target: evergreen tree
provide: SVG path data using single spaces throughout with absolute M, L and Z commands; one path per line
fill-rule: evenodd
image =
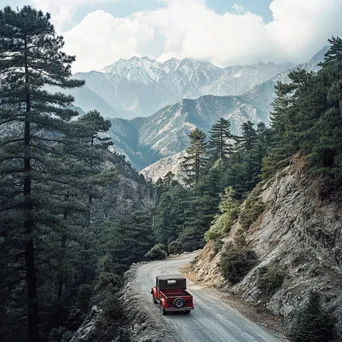
M 57 173 L 54 159 L 59 157 L 58 144 L 62 144 L 57 135 L 70 133 L 66 122 L 78 113 L 68 108 L 73 101 L 73 97 L 58 93 L 52 94 L 43 89 L 47 84 L 63 88 L 80 87 L 85 82 L 70 79 L 71 73 L 70 67 L 75 58 L 62 52 L 64 44 L 62 37 L 56 36 L 54 28 L 51 24 L 49 15 L 26 6 L 19 10 L 15 11 L 8 7 L 0 11 L 0 71 L 2 78 L 0 88 L 0 127 L 7 132 L 1 140 L 0 160 L 2 179 L 1 189 L 4 189 L 9 201 L 1 204 L 1 221 L 7 222 L 12 228 L 21 225 L 22 229 L 18 236 L 22 241 L 16 245 L 21 251 L 17 254 L 24 257 L 25 278 L 27 286 L 27 312 L 28 322 L 27 341 L 40 341 L 37 283 L 36 251 L 37 239 L 42 238 L 37 228 L 43 226 L 53 226 L 57 223 L 48 214 L 48 210 L 54 206 L 54 212 L 62 213 L 65 206 L 64 195 L 68 184 L 62 184 L 60 191 L 55 186 L 61 182 L 54 177 Z M 13 127 L 20 135 L 10 134 Z
M 231 134 L 230 129 L 231 124 L 230 121 L 223 119 L 225 118 L 220 118 L 212 127 L 210 131 L 210 136 L 208 144 L 208 152 L 210 159 L 214 162 L 219 159 L 226 161 L 232 152 L 232 145 L 230 141 L 233 139 L 233 135 Z
M 158 243 L 168 244 L 172 241 L 177 239 L 181 231 L 182 231 L 185 219 L 185 212 L 187 208 L 188 204 L 189 191 L 179 184 L 172 187 L 167 191 L 161 194 L 158 204 L 156 208 L 154 228 L 156 239 Z
M 325 56 L 324 62 L 323 62 L 318 65 L 325 67 L 326 67 L 335 63 L 338 62 L 342 61 L 342 39 L 338 37 L 333 37 L 330 39 L 328 39 L 328 41 L 331 45 Z
M 176 175 L 172 172 L 170 171 L 164 176 L 163 181 L 163 183 L 168 185 L 167 186 L 169 189 L 173 184 L 175 176 Z
M 204 246 L 204 234 L 209 229 L 214 217 L 217 212 L 220 199 L 219 195 L 222 190 L 220 182 L 220 171 L 216 169 L 212 169 L 204 176 L 197 185 L 190 199 L 188 206 L 185 211 L 185 216 L 184 229 L 180 235 L 184 250 L 191 251 Z
M 137 210 L 130 214 L 128 213 L 124 216 L 119 216 L 111 223 L 107 227 L 106 241 L 102 241 L 111 256 L 112 255 L 114 267 L 114 271 L 119 274 L 123 274 L 130 266 L 133 263 L 144 259 L 145 254 L 154 246 L 155 240 L 152 228 L 151 215 L 147 212 L 143 210 Z
M 339 52 L 341 43 L 340 38 L 334 38 L 328 41 L 332 44 L 327 53 L 321 69 L 317 74 L 309 73 L 303 70 L 297 70 L 289 74 L 292 83 L 287 85 L 279 84 L 277 90 L 276 106 L 272 118 L 272 146 L 263 166 L 264 177 L 271 175 L 282 165 L 288 162 L 291 157 L 297 152 L 307 161 L 310 172 L 319 174 L 325 178 L 325 191 L 331 191 L 336 192 L 342 184 L 339 157 L 341 149 L 341 118 L 339 105 L 341 97 L 341 85 L 342 63 Z
M 203 172 L 205 165 L 204 155 L 206 151 L 206 135 L 202 132 L 196 128 L 189 134 L 190 140 L 190 145 L 186 151 L 186 155 L 182 162 L 182 170 L 185 174 L 184 181 L 187 185 L 193 186 L 198 183 Z

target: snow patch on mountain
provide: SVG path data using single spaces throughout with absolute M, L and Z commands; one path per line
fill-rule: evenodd
M 271 63 L 261 63 L 249 66 L 234 66 L 226 68 L 221 68 L 206 61 L 201 61 L 187 58 L 180 60 L 174 58 L 162 63 L 146 57 L 141 58 L 133 57 L 127 60 L 121 59 L 99 71 L 93 71 L 86 73 L 77 73 L 74 77 L 78 79 L 84 79 L 88 88 L 113 108 L 113 115 L 128 118 L 139 116 L 148 116 L 165 107 L 186 98 L 194 99 L 204 95 L 216 95 L 221 96 L 242 94 L 253 87 L 281 72 L 290 66 L 289 64 L 278 65 Z M 77 105 L 81 106 L 87 97 L 80 88 L 80 92 L 75 96 Z

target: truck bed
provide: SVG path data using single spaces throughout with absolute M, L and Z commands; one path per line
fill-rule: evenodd
M 167 289 L 161 290 L 160 288 L 160 291 L 165 297 L 170 298 L 177 297 L 192 296 L 185 290 L 179 290 Z

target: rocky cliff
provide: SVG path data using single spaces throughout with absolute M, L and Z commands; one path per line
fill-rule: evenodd
M 311 290 L 321 293 L 324 308 L 337 319 L 336 328 L 337 340 L 342 341 L 342 237 L 341 233 L 342 225 L 342 204 L 335 201 L 320 199 L 318 195 L 318 181 L 310 182 L 302 171 L 301 162 L 297 161 L 280 172 L 272 179 L 262 186 L 259 196 L 264 205 L 264 211 L 247 231 L 247 240 L 250 246 L 256 252 L 258 262 L 241 281 L 234 285 L 225 282 L 221 275 L 220 268 L 220 252 L 213 257 L 213 242 L 208 243 L 198 257 L 192 268 L 197 280 L 219 287 L 224 291 L 233 294 L 254 305 L 265 308 L 271 312 L 284 318 L 285 328 L 290 326 L 295 314 L 305 303 Z M 265 296 L 258 285 L 258 275 L 263 268 L 272 266 L 282 271 L 285 276 L 281 286 L 271 295 Z M 232 240 L 240 226 L 239 220 L 232 228 L 228 236 L 222 240 L 226 244 Z

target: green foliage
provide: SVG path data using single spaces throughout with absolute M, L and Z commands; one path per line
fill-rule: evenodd
M 232 146 L 231 141 L 233 137 L 230 131 L 230 127 L 231 125 L 230 121 L 223 119 L 225 118 L 220 118 L 212 127 L 210 131 L 210 135 L 208 145 L 208 154 L 212 162 L 212 163 L 218 160 L 227 161 L 227 160 L 232 152 Z
M 112 257 L 109 253 L 98 259 L 98 273 L 109 273 L 113 271 L 114 267 Z
M 334 336 L 334 324 L 335 320 L 323 307 L 321 303 L 321 295 L 316 292 L 310 292 L 309 298 L 304 308 L 303 308 L 296 313 L 290 333 L 291 342 L 319 342 L 323 341 L 328 342 L 333 340 Z
M 241 211 L 240 216 L 240 221 L 242 228 L 247 229 L 251 228 L 250 227 L 257 219 L 264 210 L 265 206 L 262 201 L 260 197 L 261 187 L 257 186 L 248 196 Z
M 98 280 L 94 287 L 94 291 L 97 293 L 103 291 L 101 290 L 107 289 L 110 287 L 113 292 L 117 292 L 120 288 L 122 284 L 121 278 L 117 275 L 111 272 L 101 272 L 99 275 Z
M 94 288 L 94 295 L 92 298 L 92 303 L 100 306 L 101 309 L 103 309 L 105 316 L 112 319 L 118 319 L 122 314 L 122 308 L 120 302 L 118 298 L 118 294 L 119 290 L 122 285 L 121 278 L 117 275 L 113 273 L 109 272 L 102 272 L 99 276 Z
M 91 285 L 85 284 L 83 284 L 79 287 L 76 301 L 78 306 L 82 311 L 86 313 L 88 311 L 89 307 L 90 300 L 93 293 L 93 288 Z
M 245 275 L 255 266 L 257 262 L 257 258 L 255 252 L 249 248 L 246 242 L 245 235 L 244 231 L 242 229 L 236 236 L 235 243 L 229 242 L 225 247 L 221 254 L 220 260 L 220 264 L 221 272 L 222 276 L 232 284 L 236 284 L 242 280 Z
M 289 162 L 292 156 L 297 152 L 305 162 L 306 169 L 311 175 L 318 176 L 325 181 L 330 190 L 321 192 L 328 198 L 332 193 L 339 194 L 342 186 L 342 144 L 340 139 L 342 132 L 342 120 L 340 104 L 342 99 L 341 84 L 342 73 L 341 46 L 341 39 L 333 37 L 329 41 L 331 45 L 325 56 L 325 61 L 321 64 L 322 68 L 317 74 L 309 73 L 303 70 L 292 71 L 289 76 L 292 82 L 288 84 L 278 83 L 276 87 L 276 98 L 274 104 L 274 109 L 271 114 L 272 130 L 272 146 L 267 157 L 264 161 L 263 170 L 263 177 L 267 178 L 274 174 L 280 167 Z
M 279 269 L 280 268 L 274 265 L 272 266 L 258 268 L 258 272 L 257 285 L 260 290 L 261 290 L 263 294 L 269 295 L 273 295 L 282 285 L 284 280 L 285 275 L 283 271 Z
M 121 304 L 119 299 L 116 295 L 113 295 L 105 297 L 101 304 L 101 308 L 103 309 L 105 316 L 110 318 L 113 319 L 118 319 L 122 317 L 122 309 Z
M 74 124 L 69 121 L 79 114 L 70 108 L 73 101 L 72 96 L 61 93 L 61 89 L 75 88 L 83 85 L 84 81 L 71 79 L 71 64 L 76 58 L 63 53 L 64 42 L 62 37 L 57 36 L 49 15 L 33 9 L 28 5 L 20 9 L 12 10 L 9 6 L 0 11 L 0 72 L 1 76 L 0 93 L 0 175 L 0 236 L 5 239 L 4 244 L 8 246 L 0 255 L 1 269 L 10 269 L 14 272 L 2 274 L 5 287 L 9 287 L 10 296 L 5 300 L 27 310 L 22 316 L 18 340 L 27 340 L 40 341 L 41 332 L 46 335 L 49 325 L 44 320 L 41 324 L 39 315 L 54 320 L 50 304 L 62 299 L 63 284 L 67 272 L 70 280 L 69 289 L 74 290 L 76 282 L 81 283 L 80 279 L 75 280 L 74 268 L 65 263 L 63 251 L 69 242 L 70 235 L 74 234 L 74 240 L 78 241 L 80 225 L 79 220 L 86 210 L 86 204 L 82 199 L 85 194 L 81 185 L 81 179 L 88 177 L 89 171 L 74 151 L 82 150 L 82 142 L 75 138 L 78 132 Z M 18 299 L 10 294 L 23 286 L 27 287 L 27 294 Z M 59 93 L 55 89 L 49 86 L 59 87 Z M 77 242 L 74 251 L 79 251 Z M 11 255 L 19 256 L 12 259 Z
M 223 246 L 224 246 L 224 242 L 221 240 L 217 239 L 213 241 L 213 252 L 214 256 L 219 252 L 220 252 Z
M 181 231 L 182 231 L 185 219 L 185 211 L 189 206 L 188 199 L 189 195 L 189 191 L 180 185 L 176 184 L 170 186 L 166 191 L 162 193 L 159 199 L 154 217 L 154 232 L 156 236 L 156 240 L 161 243 L 166 244 L 168 243 L 170 238 L 177 239 Z
M 207 242 L 210 240 L 215 240 L 221 238 L 229 233 L 230 229 L 234 223 L 237 219 L 239 214 L 239 202 L 234 199 L 235 194 L 232 188 L 230 187 L 225 189 L 225 193 L 221 200 L 219 207 L 220 213 L 214 217 L 214 220 L 210 228 L 205 234 L 205 238 Z
M 320 66 L 327 67 L 336 63 L 342 61 L 342 39 L 338 37 L 333 37 L 330 39 L 328 39 L 328 42 L 332 45 L 325 55 L 325 59 L 324 62 L 320 64 Z
M 148 260 L 162 260 L 166 259 L 167 255 L 167 253 L 165 250 L 164 245 L 160 244 L 153 246 L 146 254 L 145 257 Z
M 185 175 L 184 182 L 191 187 L 192 187 L 198 183 L 203 172 L 204 166 L 205 166 L 204 157 L 206 150 L 206 141 L 205 143 L 206 135 L 196 128 L 189 134 L 190 140 L 190 146 L 186 149 L 186 154 L 182 162 L 182 170 Z
M 170 255 L 175 254 L 179 254 L 181 253 L 183 249 L 183 245 L 182 243 L 177 241 L 172 241 L 168 246 L 168 251 Z
M 157 247 L 162 250 L 167 254 L 168 254 L 168 247 L 165 245 L 161 243 L 159 243 L 154 246 Z
M 137 210 L 131 213 L 127 213 L 122 216 L 118 216 L 105 227 L 105 233 L 102 240 L 100 242 L 105 250 L 112 256 L 114 272 L 121 275 L 129 268 L 132 263 L 144 260 L 146 253 L 153 247 L 155 240 L 152 228 L 152 222 L 150 213 L 144 210 Z
M 184 246 L 183 247 L 184 250 L 191 251 L 203 247 L 205 243 L 204 238 L 204 234 L 208 229 L 218 209 L 219 203 L 219 194 L 221 189 L 220 178 L 220 174 L 218 170 L 210 170 L 199 182 L 193 192 L 193 196 L 189 204 L 189 209 L 185 212 L 186 218 L 183 231 L 180 235 L 180 239 Z
M 262 162 L 267 153 L 267 149 L 270 143 L 270 130 L 266 128 L 265 124 L 259 123 L 256 130 L 253 128 L 254 124 L 248 121 L 242 125 L 242 137 L 236 137 L 236 143 L 234 146 L 234 152 L 230 160 L 227 171 L 224 177 L 224 182 L 226 186 L 231 186 L 235 193 L 235 199 L 241 200 L 246 197 L 248 193 L 252 190 L 259 181 L 259 176 L 262 165 Z

